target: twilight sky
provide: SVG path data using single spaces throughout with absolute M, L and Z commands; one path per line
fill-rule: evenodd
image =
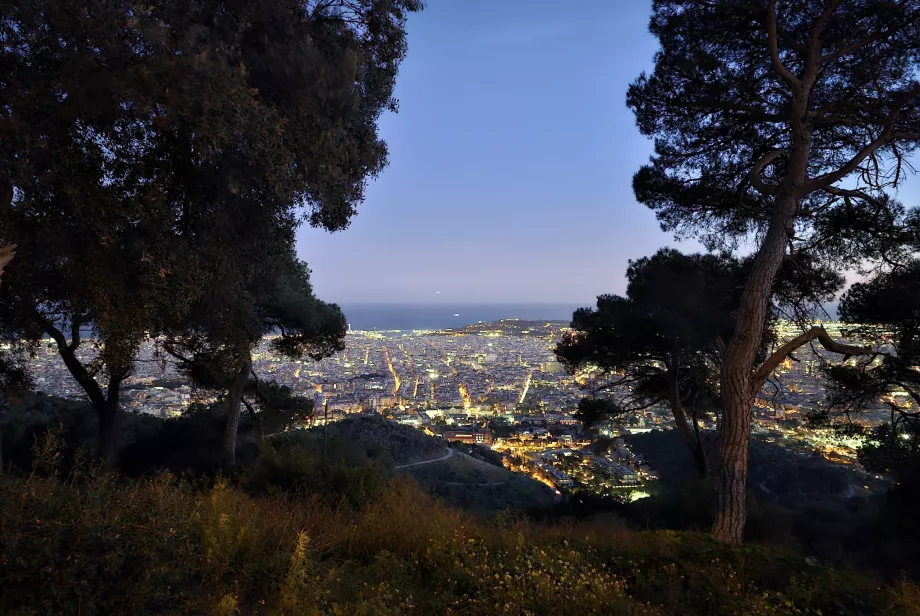
M 366 199 L 348 230 L 334 234 L 304 227 L 298 234 L 298 253 L 309 264 L 318 298 L 339 303 L 370 302 L 429 303 L 442 302 L 551 302 L 590 305 L 599 293 L 624 292 L 626 261 L 675 243 L 658 226 L 651 211 L 636 202 L 631 189 L 632 174 L 648 159 L 652 144 L 637 132 L 632 114 L 625 106 L 626 87 L 644 70 L 650 70 L 657 43 L 646 31 L 651 2 L 644 0 L 581 0 L 563 8 L 557 0 L 430 0 L 422 13 L 409 17 L 408 53 L 396 82 L 401 111 L 383 116 L 379 130 L 389 146 L 389 166 L 368 187 Z M 918 203 L 920 179 L 914 177 L 900 195 L 907 205 Z M 700 249 L 695 243 L 683 243 L 685 252 Z

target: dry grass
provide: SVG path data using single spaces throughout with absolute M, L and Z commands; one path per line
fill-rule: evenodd
M 199 487 L 166 474 L 130 481 L 82 467 L 62 478 L 56 474 L 54 447 L 48 447 L 32 475 L 0 478 L 0 533 L 2 537 L 0 614 L 532 614 L 916 614 L 917 588 L 908 583 L 890 589 L 858 576 L 807 565 L 801 557 L 760 548 L 726 549 L 699 535 L 668 533 L 631 533 L 599 524 L 570 523 L 547 526 L 509 517 L 484 522 L 433 502 L 410 480 L 384 481 L 359 504 L 302 489 L 259 497 L 227 482 Z

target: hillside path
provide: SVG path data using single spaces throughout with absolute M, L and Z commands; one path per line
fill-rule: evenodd
M 442 457 L 434 459 L 401 465 L 395 467 L 396 470 L 414 466 L 438 462 L 445 460 L 449 458 L 454 454 L 453 449 L 449 448 L 448 447 L 447 454 Z

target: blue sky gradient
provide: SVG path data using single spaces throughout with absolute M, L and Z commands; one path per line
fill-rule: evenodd
M 380 129 L 389 146 L 389 166 L 368 188 L 365 202 L 348 230 L 333 234 L 305 227 L 298 234 L 298 254 L 311 265 L 316 292 L 323 300 L 343 303 L 366 302 L 550 302 L 591 304 L 598 294 L 624 291 L 626 262 L 672 244 L 688 252 L 701 249 L 695 242 L 675 244 L 670 235 L 661 231 L 651 211 L 636 202 L 631 189 L 632 174 L 647 160 L 653 145 L 637 131 L 632 113 L 625 106 L 625 89 L 644 70 L 650 70 L 657 43 L 646 31 L 651 3 L 645 0 L 583 0 L 565 5 L 553 0 L 430 0 L 422 13 L 409 17 L 408 52 L 396 84 L 401 111 L 381 118 Z M 908 206 L 917 202 L 916 177 L 901 194 Z

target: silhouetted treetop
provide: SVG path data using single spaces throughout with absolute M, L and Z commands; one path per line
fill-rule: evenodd
M 650 29 L 661 43 L 653 72 L 639 76 L 626 95 L 641 131 L 656 138 L 653 162 L 636 174 L 635 187 L 640 200 L 656 211 L 663 228 L 683 233 L 704 229 L 715 242 L 719 233 L 734 236 L 762 229 L 771 216 L 768 197 L 776 194 L 781 177 L 776 170 L 787 162 L 796 134 L 807 134 L 811 144 L 806 183 L 798 188 L 801 197 L 818 190 L 819 196 L 802 204 L 800 215 L 815 214 L 830 197 L 843 195 L 836 182 L 856 173 L 865 187 L 877 189 L 899 182 L 908 169 L 907 158 L 920 141 L 920 93 L 917 66 L 920 49 L 920 0 L 845 0 L 825 2 L 798 0 L 747 0 L 727 1 L 655 0 Z M 797 103 L 807 107 L 803 115 L 796 111 Z
M 0 5 L 0 241 L 18 244 L 17 257 L 8 265 L 0 297 L 4 337 L 19 341 L 51 336 L 70 370 L 102 415 L 115 416 L 120 381 L 131 372 L 138 345 L 149 332 L 176 329 L 200 318 L 202 306 L 210 306 L 209 332 L 219 332 L 218 319 L 247 324 L 249 334 L 261 331 L 249 288 L 254 278 L 270 275 L 272 259 L 288 250 L 302 220 L 333 231 L 347 227 L 368 181 L 384 168 L 388 151 L 376 128 L 381 112 L 396 108 L 393 90 L 397 69 L 406 52 L 405 21 L 408 12 L 421 8 L 418 0 L 150 0 L 89 0 L 77 3 L 58 0 L 31 0 Z M 100 353 L 91 367 L 77 360 L 81 328 L 92 329 Z M 318 332 L 325 326 L 304 322 L 301 327 Z

